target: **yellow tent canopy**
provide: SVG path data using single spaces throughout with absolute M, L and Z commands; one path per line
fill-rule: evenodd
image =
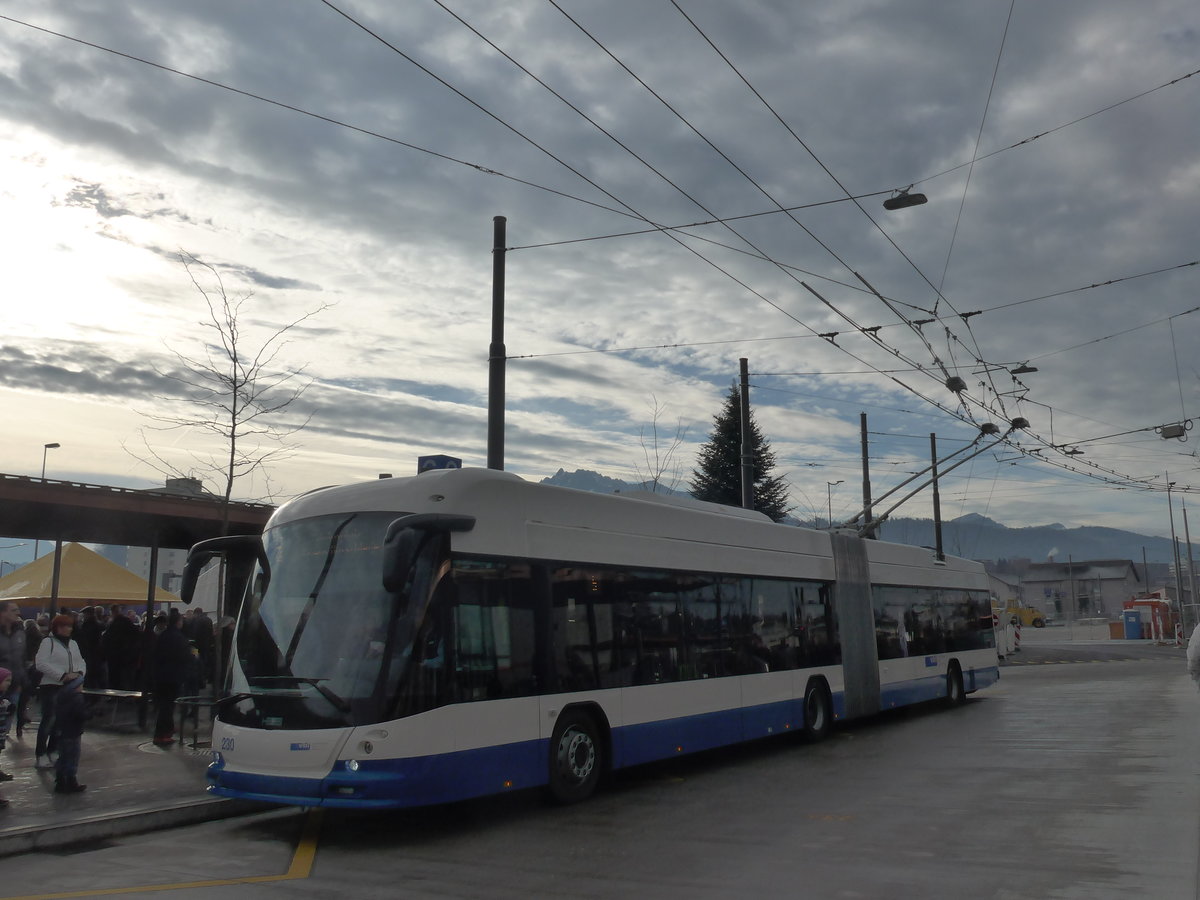
M 80 544 L 71 542 L 64 545 L 62 549 L 58 596 L 53 602 L 56 609 L 62 606 L 77 608 L 102 603 L 117 603 L 143 606 L 147 600 L 149 584 L 146 580 Z M 23 606 L 45 608 L 50 604 L 53 591 L 54 554 L 47 554 L 0 579 L 0 600 L 15 600 Z M 179 596 L 157 587 L 154 596 L 156 602 L 179 602 Z

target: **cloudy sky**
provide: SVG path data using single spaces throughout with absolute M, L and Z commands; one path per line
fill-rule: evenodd
M 1015 527 L 1056 522 L 1168 534 L 1166 481 L 1195 490 L 1199 431 L 1168 441 L 1155 428 L 1191 421 L 1200 398 L 1200 6 L 1192 0 L 979 0 L 973 3 L 747 0 L 512 0 L 508 2 L 323 0 L 7 0 L 0 9 L 0 241 L 4 253 L 0 472 L 38 475 L 45 454 L 48 477 L 139 487 L 162 483 L 147 456 L 199 475 L 216 446 L 194 431 L 154 430 L 182 356 L 205 355 L 204 299 L 180 258 L 191 254 L 198 286 L 240 298 L 246 347 L 311 313 L 279 349 L 278 366 L 304 370 L 312 385 L 280 425 L 309 420 L 291 455 L 234 491 L 243 498 L 286 497 L 319 485 L 413 472 L 418 455 L 442 452 L 485 465 L 494 216 L 507 216 L 505 340 L 508 358 L 505 467 L 532 480 L 579 467 L 631 481 L 648 473 L 654 432 L 666 448 L 683 432 L 666 474 L 685 482 L 744 356 L 749 361 L 751 400 L 802 518 L 851 515 L 861 494 L 860 412 L 867 415 L 872 482 L 877 495 L 926 464 L 932 432 L 942 454 L 965 447 L 991 422 L 1005 440 L 944 477 L 943 515 L 980 513 Z M 881 202 L 911 184 L 929 203 L 889 213 Z M 928 490 L 896 513 L 929 516 Z

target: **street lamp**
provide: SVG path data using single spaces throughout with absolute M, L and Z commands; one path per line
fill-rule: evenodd
M 890 211 L 906 208 L 918 205 L 922 205 L 928 202 L 926 194 L 920 193 L 910 193 L 913 184 L 906 189 L 900 189 L 895 192 L 893 196 L 885 200 L 883 203 L 884 208 Z
M 4 572 L 3 567 L 6 565 L 11 566 L 13 570 L 20 567 L 20 564 L 11 562 L 7 560 L 0 560 L 0 576 L 3 576 Z M 26 546 L 25 541 L 10 545 L 4 545 L 0 546 L 0 550 L 14 549 Z
M 827 482 L 827 502 L 828 526 L 832 528 L 831 488 L 844 482 L 844 480 L 839 480 L 835 482 Z
M 51 449 L 58 449 L 61 445 L 57 442 L 43 444 L 43 458 L 41 472 L 41 480 L 44 481 L 45 479 L 46 464 L 48 451 Z M 38 558 L 40 539 L 35 539 L 34 560 Z
M 41 477 L 44 481 L 45 477 L 47 454 L 50 449 L 56 449 L 60 447 L 60 443 L 54 442 L 44 444 L 43 449 L 43 457 L 41 473 Z

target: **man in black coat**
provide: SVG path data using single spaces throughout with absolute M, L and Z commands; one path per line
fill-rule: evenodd
M 108 687 L 122 690 L 133 690 L 136 685 L 137 668 L 140 646 L 140 638 L 137 627 L 126 615 L 124 606 L 114 605 L 108 626 L 101 637 L 101 646 L 108 670 Z
M 155 638 L 153 650 L 153 691 L 157 707 L 157 715 L 154 744 L 163 747 L 174 743 L 174 714 L 175 702 L 192 660 L 192 648 L 181 627 L 181 615 L 173 608 L 168 615 L 166 629 Z
M 96 608 L 90 606 L 83 609 L 74 636 L 87 665 L 87 674 L 84 685 L 88 688 L 102 688 L 106 686 L 104 677 L 105 663 L 101 648 L 101 642 L 104 629 L 98 620 L 96 614 Z

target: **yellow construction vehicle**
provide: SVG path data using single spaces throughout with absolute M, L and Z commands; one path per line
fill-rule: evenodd
M 1013 599 L 1008 600 L 1006 605 L 1002 606 L 1000 601 L 993 597 L 993 611 L 1002 622 L 1005 617 L 1010 625 L 1020 624 L 1037 628 L 1046 627 L 1046 616 L 1040 609 L 1024 604 L 1017 600 Z

